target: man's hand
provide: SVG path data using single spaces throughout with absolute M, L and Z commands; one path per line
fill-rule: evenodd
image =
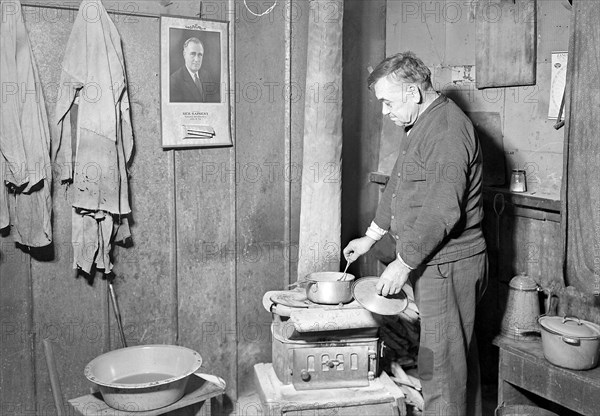
M 343 251 L 343 255 L 348 262 L 354 262 L 359 257 L 369 251 L 371 247 L 375 244 L 376 240 L 373 239 L 367 236 L 363 236 L 363 237 L 350 241 Z
M 378 293 L 383 296 L 394 295 L 399 293 L 406 282 L 409 276 L 411 270 L 404 265 L 397 259 L 388 265 L 382 274 L 376 286 Z

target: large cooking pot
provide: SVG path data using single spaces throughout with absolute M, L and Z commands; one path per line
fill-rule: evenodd
M 543 315 L 538 318 L 541 329 L 543 353 L 547 360 L 556 365 L 562 367 L 575 370 L 584 370 L 593 368 L 598 365 L 600 354 L 600 326 L 594 323 L 580 319 L 576 317 L 569 317 L 547 316 Z
M 86 366 L 84 372 L 86 377 L 98 386 L 107 405 L 118 410 L 129 411 L 148 411 L 167 406 L 176 402 L 183 396 L 189 377 L 200 368 L 202 361 L 200 354 L 190 349 L 184 347 L 171 345 L 144 345 L 113 350 L 97 357 Z
M 344 273 L 340 272 L 317 272 L 309 274 L 306 278 L 306 294 L 308 299 L 313 302 L 321 304 L 333 304 L 348 303 L 353 299 L 352 292 L 352 286 L 355 276 L 347 273 L 340 281 Z

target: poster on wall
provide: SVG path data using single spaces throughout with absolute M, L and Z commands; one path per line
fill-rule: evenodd
M 228 22 L 214 21 L 171 16 L 161 16 L 160 21 L 161 52 L 160 68 L 161 127 L 163 148 L 186 148 L 228 146 L 232 145 L 230 126 Z

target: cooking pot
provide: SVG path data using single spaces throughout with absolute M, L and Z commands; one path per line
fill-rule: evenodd
M 356 276 L 346 273 L 343 280 L 339 280 L 345 274 L 341 272 L 316 272 L 309 274 L 306 278 L 306 294 L 308 299 L 313 302 L 321 304 L 334 304 L 347 303 L 353 300 L 352 291 L 352 284 Z
M 563 317 L 542 315 L 538 319 L 541 328 L 543 353 L 546 359 L 557 366 L 575 370 L 584 370 L 596 367 L 598 364 L 600 353 L 600 326 L 591 322 L 568 316 Z
M 89 380 L 98 385 L 103 398 L 107 405 L 118 410 L 129 411 L 149 411 L 173 404 L 183 396 L 189 377 L 200 368 L 202 361 L 200 354 L 190 349 L 184 347 L 171 345 L 142 345 L 114 350 L 98 356 L 85 367 L 84 374 Z

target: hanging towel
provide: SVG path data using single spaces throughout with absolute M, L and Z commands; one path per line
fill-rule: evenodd
M 597 306 L 600 293 L 600 140 L 597 129 L 600 125 L 600 66 L 600 28 L 598 23 L 600 19 L 600 4 L 596 1 L 574 0 L 571 11 L 569 53 L 567 72 L 567 84 L 565 94 L 565 122 L 561 200 L 561 231 L 564 254 L 563 263 L 563 275 L 565 284 L 590 297 Z
M 18 243 L 32 247 L 44 247 L 52 242 L 51 215 L 52 206 L 50 193 L 52 172 L 50 161 L 50 137 L 46 109 L 38 73 L 21 10 L 21 3 L 16 0 L 3 0 L 1 4 L 0 44 L 1 48 L 0 71 L 2 75 L 3 92 L 2 97 L 0 135 L 0 188 L 0 229 L 12 225 L 13 238 Z
M 127 164 L 132 156 L 133 142 L 125 66 L 120 37 L 116 28 L 99 0 L 83 0 L 67 44 L 62 64 L 61 93 L 56 107 L 57 127 L 52 150 L 55 161 L 60 168 L 62 183 L 73 183 L 70 187 L 71 202 L 73 207 L 73 229 L 74 267 L 89 273 L 94 265 L 109 274 L 112 267 L 109 260 L 112 241 L 106 227 L 113 224 L 113 218 L 107 219 L 111 215 L 116 217 L 121 224 L 120 217 L 130 213 L 127 173 Z M 91 254 L 82 252 L 81 247 L 92 247 L 97 250 Z

